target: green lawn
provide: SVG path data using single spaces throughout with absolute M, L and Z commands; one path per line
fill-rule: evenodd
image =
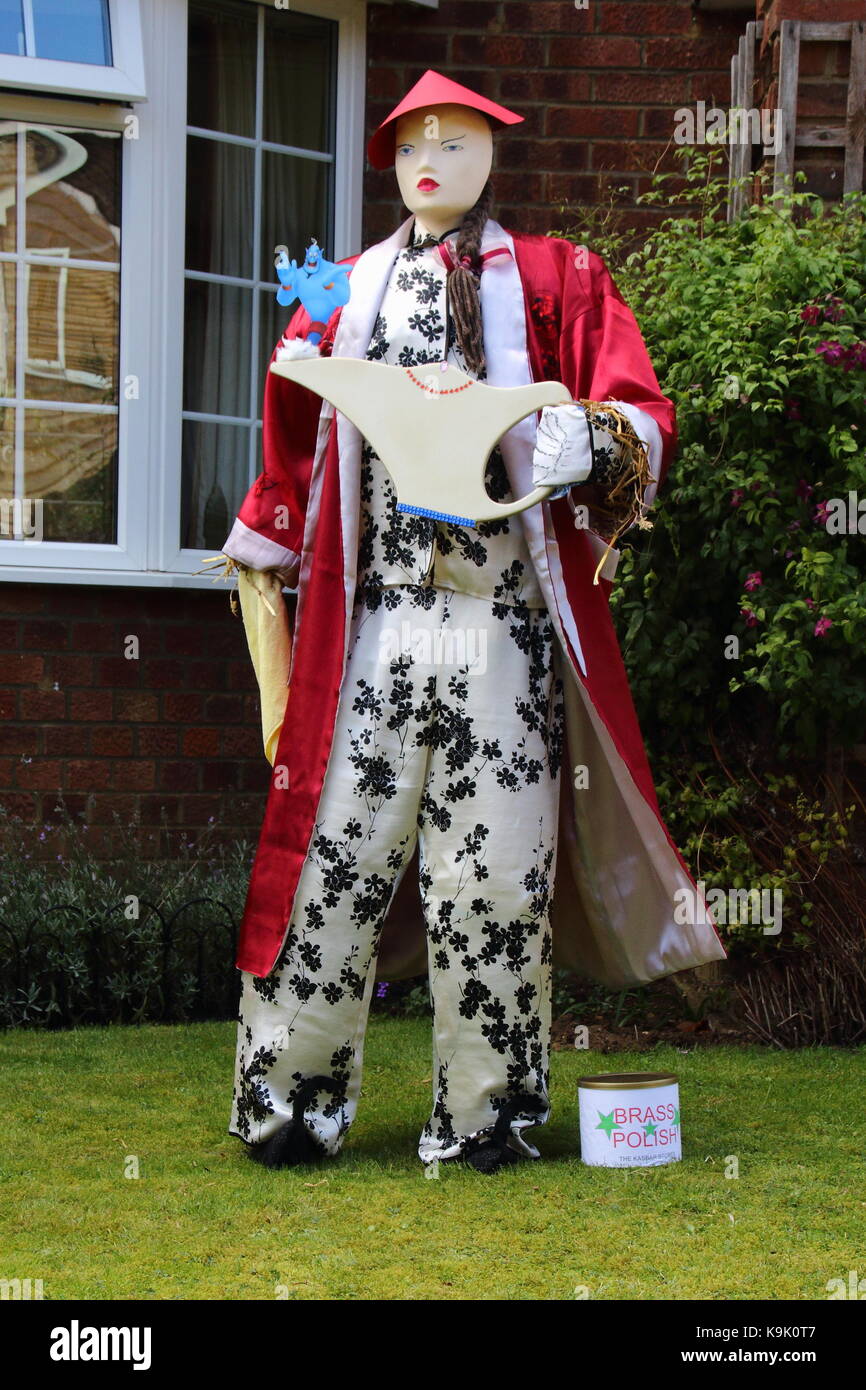
M 606 1055 L 582 1052 L 552 1054 L 552 1122 L 531 1132 L 544 1158 L 487 1177 L 456 1165 L 427 1180 L 415 1150 L 431 1097 L 429 1023 L 373 1017 L 369 1026 L 362 1105 L 340 1158 L 331 1166 L 269 1172 L 246 1160 L 239 1141 L 227 1135 L 235 1041 L 235 1024 L 97 1029 L 49 1034 L 24 1030 L 0 1034 L 3 1127 L 0 1139 L 0 1278 L 42 1278 L 45 1299 L 497 1299 L 520 1300 L 599 1299 L 825 1299 L 828 1279 L 866 1276 L 866 1049 L 783 1052 L 760 1047 Z M 579 1161 L 576 1078 L 589 1071 L 673 1069 L 679 1074 L 683 1133 L 683 1162 L 644 1170 L 589 1170 Z M 140 1177 L 124 1176 L 128 1155 L 138 1156 Z M 730 1154 L 739 1161 L 739 1178 L 725 1176 Z

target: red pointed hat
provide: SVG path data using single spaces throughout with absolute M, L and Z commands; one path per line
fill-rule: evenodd
M 367 148 L 368 159 L 375 169 L 383 170 L 395 163 L 395 121 L 403 114 L 436 104 L 455 103 L 477 109 L 498 125 L 510 125 L 522 122 L 525 118 L 486 98 L 457 82 L 429 68 L 372 135 Z

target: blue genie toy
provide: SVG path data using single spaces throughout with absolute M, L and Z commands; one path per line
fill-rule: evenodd
M 298 346 L 281 349 L 279 356 L 318 355 L 318 348 L 328 320 L 335 309 L 347 303 L 350 296 L 349 267 L 335 264 L 325 258 L 314 238 L 307 248 L 303 265 L 299 268 L 293 258 L 290 262 L 286 250 L 281 248 L 275 260 L 275 266 L 281 285 L 277 292 L 277 300 L 281 306 L 289 306 L 297 296 L 312 321 L 306 339 L 291 341 Z

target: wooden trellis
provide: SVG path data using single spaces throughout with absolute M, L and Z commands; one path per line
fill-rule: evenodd
M 773 192 L 781 191 L 792 179 L 798 147 L 844 148 L 843 194 L 864 189 L 864 138 L 866 134 L 866 21 L 820 22 L 785 21 L 781 22 L 777 109 L 781 113 L 782 139 L 772 148 L 763 147 L 763 157 L 773 159 Z M 796 124 L 801 42 L 848 42 L 851 50 L 845 124 Z M 749 22 L 731 64 L 731 110 L 753 108 L 756 45 L 763 32 L 763 21 Z M 728 204 L 728 222 L 741 215 L 748 198 L 748 184 L 737 183 L 751 171 L 753 143 L 743 140 L 745 124 L 731 134 L 730 155 L 731 189 Z

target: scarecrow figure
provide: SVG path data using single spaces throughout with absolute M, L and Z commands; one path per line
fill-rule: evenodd
M 526 1131 L 548 1121 L 552 962 L 560 962 L 610 986 L 622 988 L 726 957 L 711 917 L 662 820 L 608 607 L 622 478 L 632 479 L 630 524 L 641 523 L 676 449 L 675 409 L 661 392 L 637 325 L 600 257 L 566 240 L 508 231 L 490 216 L 493 131 L 523 118 L 430 70 L 378 128 L 367 149 L 372 165 L 395 170 L 409 215 L 389 238 L 348 259 L 350 299 L 328 319 L 318 353 L 435 372 L 445 363 L 492 387 L 561 381 L 573 401 L 526 417 L 504 434 L 486 464 L 487 493 L 496 500 L 520 499 L 541 483 L 553 488 L 547 499 L 504 519 L 465 525 L 397 510 L 394 483 L 371 445 L 340 411 L 303 386 L 269 371 L 263 400 L 264 471 L 248 493 L 226 543 L 262 695 L 265 747 L 274 771 L 242 924 L 237 962 L 243 983 L 230 1131 L 273 1168 L 337 1156 L 357 1110 L 366 1024 L 375 981 L 428 973 L 433 1014 L 432 1097 L 417 1149 L 422 1163 L 466 1161 L 483 1173 L 539 1156 Z M 299 307 L 283 340 L 306 339 L 311 317 Z M 282 583 L 298 589 L 294 631 L 289 635 Z

